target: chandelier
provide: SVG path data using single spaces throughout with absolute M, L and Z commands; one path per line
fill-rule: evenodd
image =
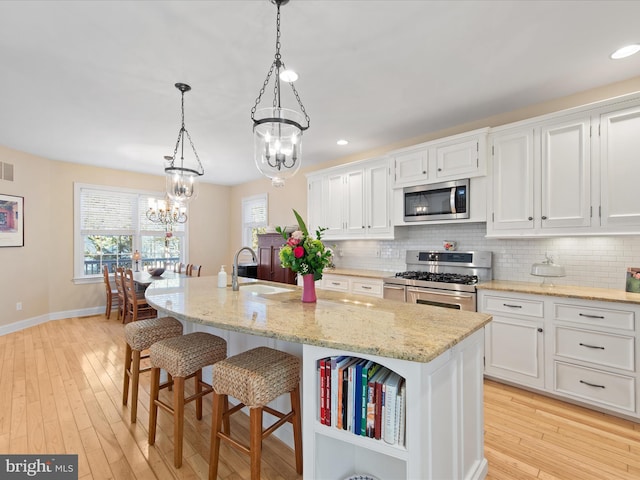
M 154 199 L 149 199 L 149 208 L 146 213 L 147 219 L 154 223 L 163 225 L 167 232 L 173 231 L 173 225 L 184 224 L 187 220 L 186 209 L 185 207 L 174 204 L 170 198 L 166 197 L 164 200 L 159 202 Z
M 254 157 L 257 168 L 265 176 L 272 179 L 272 184 L 277 187 L 283 186 L 286 178 L 290 178 L 299 170 L 301 162 L 301 138 L 303 131 L 309 128 L 310 120 L 293 83 L 297 77 L 295 73 L 287 70 L 280 53 L 280 6 L 286 4 L 290 0 L 270 0 L 277 8 L 277 21 L 276 48 L 275 57 L 254 105 L 251 111 L 251 118 L 253 122 L 254 144 Z M 281 107 L 281 90 L 280 83 L 281 79 L 289 84 L 298 103 L 301 112 Z M 258 106 L 274 72 L 275 76 L 274 95 L 272 106 L 258 110 Z M 302 126 L 305 121 L 307 126 Z
M 181 105 L 182 121 L 174 151 L 171 157 L 165 155 L 165 159 L 168 163 L 165 169 L 166 179 L 166 190 L 169 197 L 176 202 L 185 203 L 194 198 L 197 194 L 195 182 L 196 177 L 204 175 L 204 170 L 196 150 L 189 133 L 185 127 L 184 112 L 184 94 L 192 89 L 189 85 L 181 83 L 176 83 L 175 86 L 181 93 Z M 185 134 L 189 142 L 197 163 L 193 168 L 185 167 L 184 156 Z M 180 150 L 179 164 L 176 163 L 178 152 Z

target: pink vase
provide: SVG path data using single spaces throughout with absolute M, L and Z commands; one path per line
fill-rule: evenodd
M 312 303 L 317 301 L 315 289 L 315 282 L 313 274 L 307 274 L 302 276 L 303 280 L 303 287 L 302 302 L 308 303 Z

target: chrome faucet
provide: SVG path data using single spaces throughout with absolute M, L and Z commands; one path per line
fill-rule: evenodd
M 239 249 L 236 253 L 234 259 L 232 273 L 232 291 L 239 291 L 238 276 L 238 257 L 240 253 L 244 250 L 248 250 L 252 255 L 254 261 L 258 264 L 258 259 L 256 254 L 252 248 L 246 246 Z

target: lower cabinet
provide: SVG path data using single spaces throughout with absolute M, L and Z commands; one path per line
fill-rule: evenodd
M 533 295 L 511 292 L 478 290 L 478 311 L 493 314 L 493 320 L 485 329 L 485 376 L 532 388 L 604 411 L 640 419 L 640 336 L 637 331 L 637 317 L 640 313 L 640 305 L 594 301 L 543 295 Z
M 382 279 L 375 279 L 375 278 L 324 273 L 321 285 L 318 285 L 319 288 L 353 294 L 364 295 L 379 298 L 383 298 L 383 283 Z

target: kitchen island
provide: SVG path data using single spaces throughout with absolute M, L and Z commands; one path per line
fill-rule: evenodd
M 146 292 L 147 301 L 159 310 L 186 322 L 187 329 L 209 331 L 227 338 L 230 356 L 263 343 L 302 356 L 304 478 L 344 478 L 357 473 L 366 473 L 383 478 L 401 479 L 484 478 L 488 469 L 483 450 L 482 377 L 483 369 L 483 326 L 491 320 L 490 315 L 403 303 L 319 290 L 317 303 L 307 304 L 301 302 L 301 288 L 293 286 L 266 282 L 247 283 L 235 292 L 228 288 L 217 288 L 216 277 L 182 277 L 153 283 Z M 321 424 L 319 420 L 318 359 L 339 355 L 348 355 L 374 361 L 400 374 L 406 381 L 406 442 L 404 446 L 394 445 Z M 283 397 L 276 402 L 287 402 Z

